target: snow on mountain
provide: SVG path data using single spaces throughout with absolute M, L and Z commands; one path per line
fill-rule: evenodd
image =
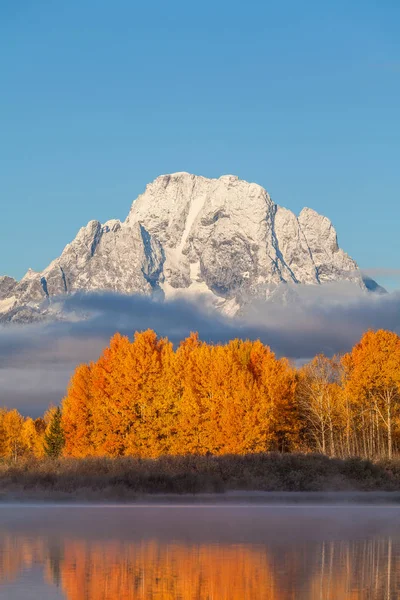
M 356 263 L 338 246 L 336 232 L 329 219 L 308 208 L 303 209 L 298 217 L 292 212 L 275 204 L 262 186 L 244 181 L 232 175 L 211 179 L 182 172 L 161 176 L 147 186 L 145 192 L 135 200 L 126 221 L 111 220 L 104 224 L 91 220 L 65 248 L 61 255 L 40 273 L 29 270 L 20 282 L 8 277 L 0 277 L 0 321 L 25 321 L 41 319 L 51 308 L 53 298 L 78 291 L 114 291 L 128 294 L 161 295 L 168 298 L 178 295 L 189 296 L 201 294 L 229 314 L 234 314 L 250 297 L 266 298 L 281 284 L 287 283 L 320 285 L 332 281 L 348 280 L 366 289 L 361 273 Z

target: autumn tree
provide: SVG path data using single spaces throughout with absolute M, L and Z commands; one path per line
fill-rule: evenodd
M 91 455 L 155 457 L 165 454 L 212 454 L 264 452 L 272 450 L 284 452 L 302 449 L 311 449 L 333 456 L 363 455 L 372 457 L 380 454 L 385 440 L 388 457 L 392 456 L 395 435 L 400 425 L 400 356 L 398 336 L 389 332 L 369 332 L 349 354 L 342 358 L 319 355 L 298 371 L 284 358 L 278 359 L 269 347 L 258 341 L 232 340 L 226 344 L 208 344 L 201 341 L 194 332 L 175 349 L 167 339 L 160 339 L 153 330 L 136 333 L 132 342 L 128 337 L 115 334 L 97 362 L 77 367 L 62 405 L 62 426 L 66 441 L 64 454 L 77 457 Z M 45 416 L 46 424 L 53 420 L 55 408 Z M 0 428 L 4 428 L 5 413 L 0 415 Z M 33 434 L 32 423 L 23 426 Z M 23 443 L 31 448 L 33 442 Z
M 5 411 L 2 418 L 2 426 L 4 438 L 3 445 L 3 451 L 5 456 L 11 458 L 16 461 L 24 452 L 24 446 L 22 433 L 23 425 L 23 418 L 18 411 L 16 409 L 9 411 Z
M 124 398 L 124 407 L 126 415 L 126 454 L 151 457 L 155 457 L 168 452 L 174 427 L 173 419 L 175 414 L 174 399 L 168 392 L 173 368 L 173 351 L 172 344 L 165 339 L 159 339 L 154 331 L 148 330 L 141 333 L 136 333 L 127 355 L 124 367 L 128 376 L 126 394 Z
M 224 381 L 226 386 L 226 377 L 221 370 L 224 361 L 220 354 L 212 346 L 199 341 L 196 334 L 192 334 L 189 338 L 183 341 L 179 347 L 176 354 L 177 368 L 179 373 L 180 387 L 177 443 L 175 451 L 179 454 L 212 454 L 219 453 L 221 449 L 220 418 L 221 382 Z
M 360 412 L 367 415 L 373 425 L 375 415 L 377 424 L 381 424 L 386 432 L 387 456 L 391 460 L 393 451 L 393 438 L 394 428 L 399 418 L 400 408 L 400 337 L 392 332 L 380 330 L 367 332 L 360 341 L 344 359 L 344 363 L 346 371 L 346 392 L 360 408 Z M 372 442 L 371 453 L 377 450 L 378 428 L 372 428 Z
M 92 442 L 94 453 L 101 455 L 120 456 L 125 453 L 127 433 L 129 433 L 133 417 L 130 400 L 130 376 L 127 366 L 131 343 L 128 337 L 117 334 L 111 339 L 109 347 L 105 349 L 97 362 L 91 366 L 91 382 L 88 389 L 91 398 L 90 402 L 93 409 L 93 423 Z
M 25 454 L 33 456 L 40 459 L 44 454 L 44 433 L 43 429 L 39 427 L 37 422 L 35 422 L 32 418 L 28 417 L 23 421 L 22 427 L 21 438 Z
M 81 364 L 77 367 L 70 381 L 67 392 L 62 404 L 62 427 L 65 437 L 65 446 L 64 451 L 65 455 L 77 457 L 87 456 L 95 453 L 96 448 L 94 431 L 96 426 L 95 409 L 93 405 L 92 382 L 92 365 Z
M 252 343 L 247 341 L 233 340 L 226 345 L 211 347 L 212 361 L 209 380 L 211 384 L 211 393 L 213 400 L 210 418 L 211 438 L 218 441 L 218 453 L 236 453 L 241 454 L 265 449 L 266 440 L 267 418 L 256 398 L 257 394 L 257 381 L 249 368 Z
M 295 376 L 286 361 L 278 361 L 270 349 L 259 342 L 233 340 L 225 345 L 210 345 L 198 342 L 198 338 L 192 336 L 181 345 L 177 352 L 177 359 L 182 371 L 182 396 L 180 404 L 179 438 L 181 452 L 218 454 L 260 452 L 271 448 L 288 449 L 296 434 L 294 395 Z M 294 417 L 290 415 L 292 408 Z
M 278 359 L 268 346 L 263 345 L 259 340 L 252 344 L 250 359 L 250 368 L 257 378 L 261 400 L 262 412 L 268 420 L 267 450 L 289 451 L 294 450 L 299 446 L 300 423 L 296 391 L 297 382 L 295 370 L 285 358 Z
M 321 354 L 316 357 L 301 369 L 298 388 L 298 396 L 300 408 L 308 425 L 308 429 L 318 451 L 333 456 L 337 455 L 336 433 L 343 425 L 343 413 L 341 409 L 340 387 L 341 377 L 341 364 L 338 358 L 331 359 Z
M 175 397 L 172 390 L 174 353 L 171 345 L 167 340 L 159 339 L 153 331 L 137 333 L 132 343 L 127 337 L 116 334 L 97 362 L 88 366 L 82 365 L 78 367 L 71 380 L 66 397 L 63 402 L 63 425 L 66 436 L 66 454 L 76 456 L 92 454 L 117 456 L 126 455 L 155 456 L 168 452 L 176 425 L 174 418 Z

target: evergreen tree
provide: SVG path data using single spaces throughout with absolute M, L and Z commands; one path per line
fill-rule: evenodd
M 45 454 L 50 457 L 54 458 L 58 458 L 62 453 L 65 443 L 65 439 L 61 421 L 63 416 L 59 407 L 57 407 L 53 414 L 47 431 L 44 438 L 45 445 L 44 443 Z

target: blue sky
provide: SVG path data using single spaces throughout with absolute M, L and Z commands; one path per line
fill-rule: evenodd
M 21 277 L 29 267 L 39 270 L 46 266 L 90 219 L 126 218 L 132 200 L 159 174 L 183 170 L 212 177 L 230 173 L 265 186 L 275 201 L 297 212 L 306 204 L 331 218 L 338 231 L 340 244 L 365 268 L 400 269 L 400 167 L 400 4 L 399 0 L 326 2 L 289 0 L 254 2 L 215 0 L 192 1 L 72 0 L 65 2 L 50 0 L 2 0 L 0 7 L 0 202 L 1 206 L 0 273 Z M 399 281 L 379 277 L 382 283 L 398 287 Z

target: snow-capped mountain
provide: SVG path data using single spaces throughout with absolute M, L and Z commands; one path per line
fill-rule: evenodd
M 212 180 L 182 172 L 161 176 L 147 186 L 145 192 L 135 200 L 126 221 L 112 220 L 105 223 L 90 221 L 65 248 L 60 257 L 56 259 L 41 273 L 29 270 L 20 282 L 8 277 L 0 277 L 0 321 L 29 321 L 39 319 L 50 310 L 53 298 L 78 291 L 94 291 L 109 290 L 127 294 L 162 295 L 167 298 L 177 295 L 203 294 L 229 314 L 234 314 L 250 297 L 267 298 L 283 283 L 320 285 L 330 281 L 347 280 L 366 290 L 361 273 L 356 263 L 338 246 L 336 232 L 329 219 L 308 208 L 304 208 L 298 217 L 288 209 L 276 205 L 262 186 L 241 180 L 231 174 Z

